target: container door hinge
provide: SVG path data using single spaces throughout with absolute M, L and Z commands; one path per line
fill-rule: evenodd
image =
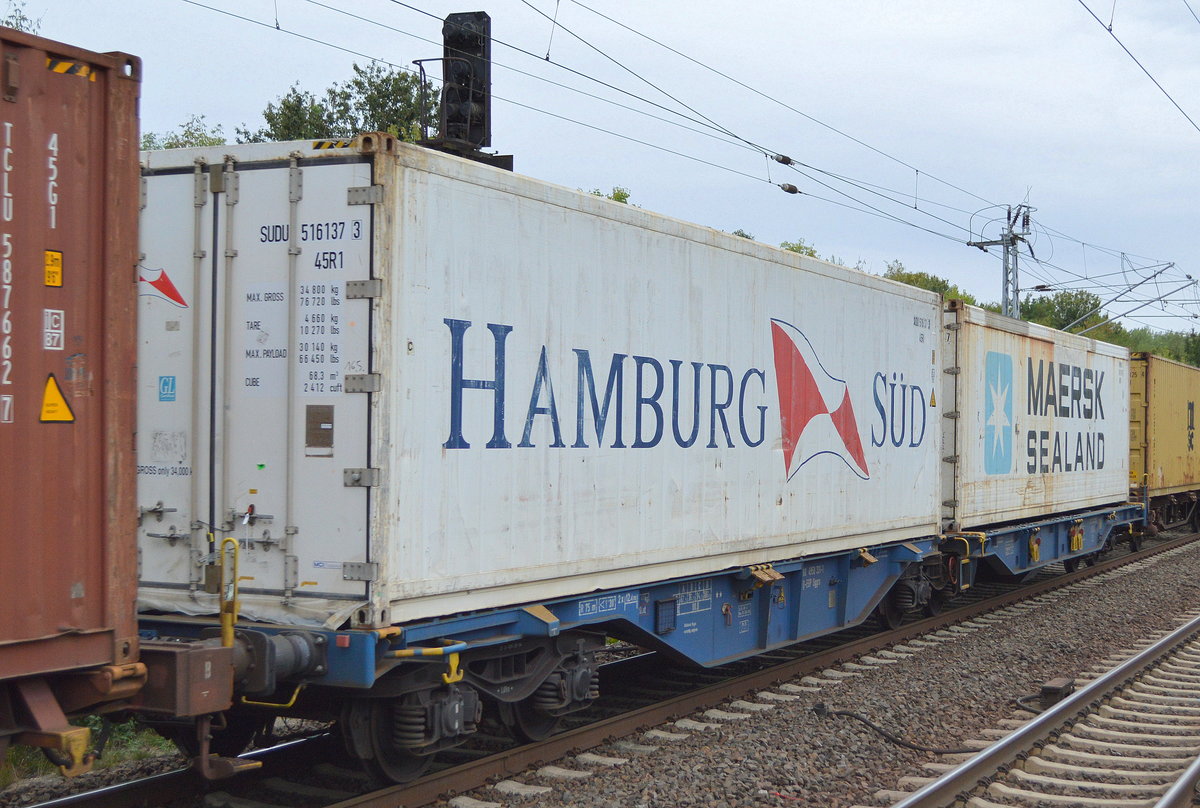
M 295 555 L 285 555 L 285 575 L 284 588 L 287 590 L 293 590 L 298 584 L 298 557 Z
M 293 164 L 289 171 L 289 203 L 296 203 L 302 200 L 303 196 L 303 170 Z M 293 156 L 293 160 L 297 159 Z
M 959 463 L 959 455 L 953 455 L 949 456 L 944 456 L 942 459 L 943 462 L 951 464 L 955 464 Z
M 952 331 L 956 331 L 961 329 L 961 324 L 956 322 L 950 323 L 944 325 L 945 330 Z
M 961 373 L 961 369 L 958 367 L 949 367 L 944 369 L 943 373 L 950 375 L 958 375 Z
M 956 508 L 960 505 L 958 500 L 947 500 L 942 502 L 943 507 L 952 508 Z
M 345 288 L 345 299 L 373 299 L 382 296 L 382 279 L 376 278 L 372 279 L 365 280 L 347 281 Z
M 198 159 L 195 164 L 193 188 L 193 206 L 199 208 L 203 207 L 207 204 L 208 192 L 208 187 L 207 174 L 204 172 L 207 165 L 202 159 Z
M 344 392 L 349 393 L 378 393 L 381 389 L 381 374 L 377 373 L 368 373 L 366 374 L 346 374 L 344 377 Z
M 225 203 L 228 208 L 237 205 L 239 201 L 239 174 L 236 172 L 229 172 L 227 177 L 225 197 Z
M 348 581 L 356 581 L 371 582 L 377 579 L 379 571 L 379 565 L 375 562 L 343 562 L 342 567 L 342 579 Z
M 950 411 L 943 413 L 943 417 L 952 419 L 956 419 L 960 417 L 960 413 L 957 411 Z
M 347 189 L 347 205 L 373 205 L 383 202 L 383 185 L 371 185 L 369 186 L 352 187 Z
M 374 487 L 379 485 L 380 470 L 377 468 L 346 468 L 344 471 L 344 487 Z
M 144 176 L 140 178 L 139 197 L 139 210 L 145 210 L 147 203 L 147 180 Z

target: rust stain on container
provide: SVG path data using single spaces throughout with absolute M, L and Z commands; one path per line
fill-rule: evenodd
M 137 659 L 134 607 L 137 557 L 133 471 L 136 266 L 139 187 L 137 107 L 140 87 L 140 61 L 133 56 L 91 52 L 0 28 L 0 361 L 0 634 L 0 680 Z

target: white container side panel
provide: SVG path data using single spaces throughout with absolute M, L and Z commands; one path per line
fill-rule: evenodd
M 1123 348 L 1004 317 L 972 306 L 958 312 L 958 391 L 956 428 L 959 459 L 956 518 L 963 529 L 1122 502 L 1128 498 L 1129 410 L 1128 352 Z
M 200 477 L 208 466 L 209 441 L 201 440 L 200 404 L 209 398 L 209 374 L 199 373 L 195 363 L 200 359 L 198 323 L 211 317 L 210 298 L 201 292 L 202 273 L 197 273 L 194 253 L 201 244 L 207 250 L 212 240 L 212 219 L 207 209 L 191 209 L 196 178 L 184 173 L 157 178 L 145 185 L 146 203 L 140 222 L 142 262 L 139 268 L 138 333 L 137 497 L 142 514 L 139 520 L 140 580 L 158 582 L 184 590 L 200 579 L 195 555 L 201 546 L 191 525 L 206 518 Z
M 377 604 L 397 620 L 563 595 L 936 533 L 940 514 L 939 301 L 935 295 L 528 179 L 405 148 L 388 183 L 395 219 L 385 316 L 376 345 L 385 377 L 375 441 L 387 476 L 373 516 L 375 556 L 385 561 Z
M 193 589 L 202 572 L 197 565 L 213 550 L 208 537 L 238 539 L 242 599 L 247 616 L 317 624 L 367 599 L 362 575 L 344 576 L 345 564 L 368 562 L 368 488 L 345 486 L 344 469 L 369 467 L 368 396 L 344 391 L 346 376 L 369 371 L 370 301 L 346 298 L 346 282 L 370 278 L 371 208 L 347 204 L 347 188 L 371 184 L 370 163 L 306 165 L 293 177 L 286 162 L 275 167 L 239 170 L 222 194 L 203 193 L 200 274 L 194 277 L 192 255 L 193 180 L 190 175 L 158 174 L 147 177 L 147 202 L 143 230 L 147 267 L 163 267 L 180 288 L 192 288 L 199 303 L 187 305 L 187 327 L 171 325 L 181 312 L 152 299 L 142 307 L 142 368 L 139 447 L 153 453 L 159 433 L 193 449 L 190 471 L 183 460 L 166 472 L 139 462 L 139 492 L 143 508 L 160 501 L 178 510 L 162 520 L 191 535 L 176 543 L 150 535 L 163 532 L 155 515 L 142 517 L 142 606 L 211 613 L 216 599 Z M 149 382 L 172 374 L 179 382 L 169 401 Z M 210 400 L 209 378 L 215 378 L 216 393 Z M 176 477 L 191 477 L 187 488 Z

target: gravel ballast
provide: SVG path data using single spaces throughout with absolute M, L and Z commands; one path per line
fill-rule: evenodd
M 1183 612 L 1200 607 L 1200 559 L 1194 546 L 1162 556 L 1045 596 L 1032 607 L 1018 606 L 999 619 L 985 618 L 976 631 L 943 631 L 935 638 L 913 641 L 876 659 L 894 663 L 838 665 L 813 692 L 811 680 L 772 691 L 799 697 L 792 701 L 751 696 L 746 700 L 770 704 L 772 709 L 748 711 L 731 702 L 720 707 L 723 712 L 747 714 L 748 718 L 729 720 L 709 711 L 690 715 L 684 726 L 709 725 L 710 729 L 684 729 L 674 724 L 657 728 L 686 736 L 677 740 L 640 736 L 591 750 L 598 755 L 629 758 L 627 764 L 600 767 L 565 758 L 555 766 L 590 771 L 591 777 L 568 780 L 532 770 L 511 779 L 553 789 L 536 797 L 515 797 L 490 787 L 470 792 L 470 799 L 503 805 L 577 806 L 581 808 L 654 808 L 670 806 L 826 806 L 830 808 L 881 804 L 872 796 L 879 790 L 895 789 L 900 777 L 924 774 L 921 764 L 939 757 L 895 746 L 853 718 L 816 716 L 814 704 L 856 712 L 911 743 L 931 747 L 957 747 L 1014 714 L 1013 698 L 1037 692 L 1044 681 L 1061 676 L 1075 677 L 1091 665 L 1142 640 L 1175 628 Z M 631 743 L 655 746 L 654 752 L 628 752 Z
M 1075 677 L 1093 664 L 1175 627 L 1184 611 L 1200 608 L 1200 549 L 1194 545 L 1042 597 L 1034 605 L 1013 607 L 1008 613 L 971 622 L 978 630 L 947 630 L 757 694 L 751 694 L 652 731 L 589 750 L 594 757 L 566 758 L 512 777 L 503 788 L 485 787 L 458 798 L 452 804 L 597 808 L 666 808 L 670 806 L 826 806 L 830 808 L 881 804 L 872 797 L 879 790 L 896 788 L 901 777 L 923 774 L 921 764 L 939 757 L 895 746 L 858 721 L 843 717 L 818 717 L 815 704 L 858 713 L 909 742 L 931 747 L 958 747 L 1014 714 L 1013 698 L 1037 692 L 1043 682 L 1059 676 Z M 120 777 L 120 768 L 70 782 L 50 777 L 0 790 L 0 807 L 23 805 Z M 548 788 L 523 796 L 514 783 Z M 147 760 L 135 767 L 147 771 L 157 765 Z

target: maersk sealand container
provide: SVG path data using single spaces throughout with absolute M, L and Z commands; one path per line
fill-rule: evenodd
M 141 606 L 195 614 L 216 612 L 216 596 L 205 591 L 205 566 L 221 537 L 241 542 L 241 608 L 246 617 L 300 625 L 373 626 L 522 603 L 938 534 L 940 530 L 941 310 L 938 295 L 614 202 L 370 134 L 350 144 L 285 143 L 148 153 L 145 168 L 140 314 L 138 470 L 142 549 Z
M 945 419 L 944 523 L 947 531 L 977 530 L 1007 523 L 1055 517 L 1127 503 L 1129 496 L 1129 352 L 1123 347 L 1015 319 L 956 301 L 949 301 L 943 338 L 947 363 L 943 397 L 955 416 Z

